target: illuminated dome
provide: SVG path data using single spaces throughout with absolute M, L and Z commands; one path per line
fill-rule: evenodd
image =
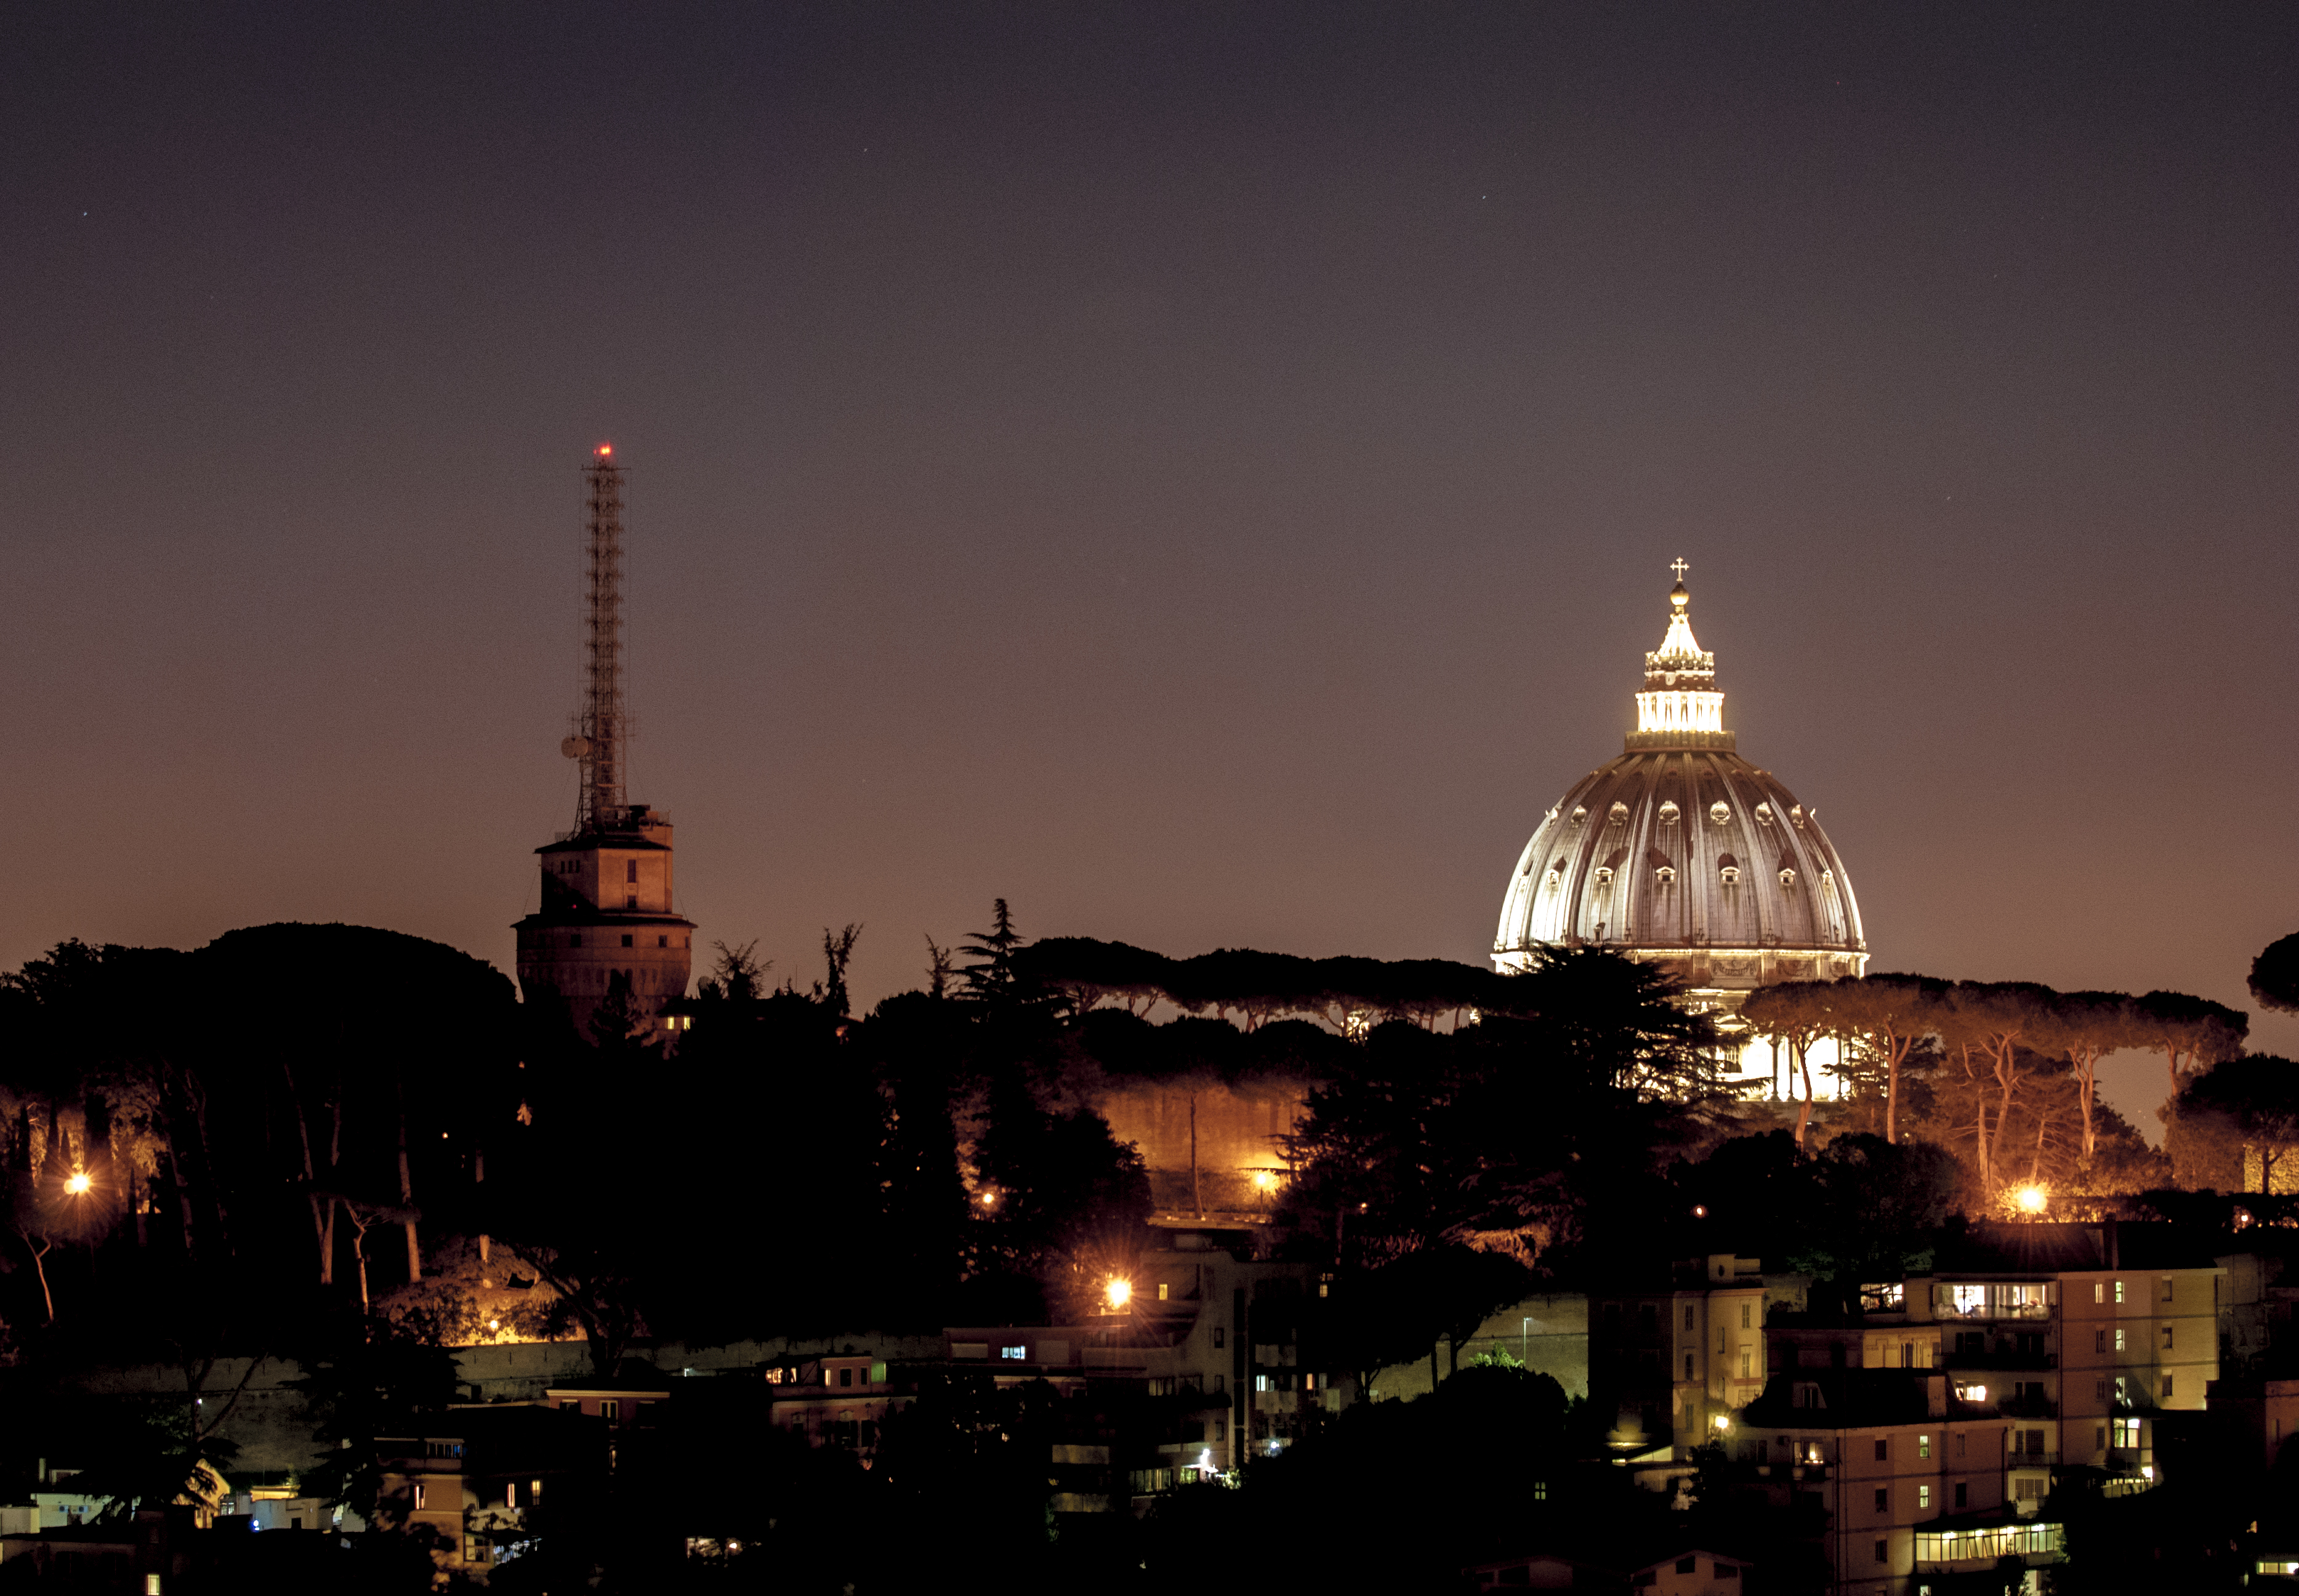
M 1637 724 L 1621 755 L 1575 783 L 1541 819 L 1507 885 L 1493 958 L 1504 972 L 1522 968 L 1540 948 L 1603 946 L 1670 968 L 1698 1006 L 1734 1013 L 1748 991 L 1771 983 L 1863 974 L 1868 955 L 1854 894 L 1842 860 L 1813 817 L 1777 777 L 1741 759 L 1723 722 L 1713 654 L 1701 652 L 1689 621 L 1689 592 L 1678 582 L 1662 647 L 1647 655 L 1643 690 L 1636 694 Z

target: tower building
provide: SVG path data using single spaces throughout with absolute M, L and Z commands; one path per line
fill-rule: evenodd
M 1661 648 L 1647 654 L 1643 690 L 1635 694 L 1637 719 L 1621 754 L 1573 784 L 1541 819 L 1508 881 L 1492 958 L 1504 973 L 1524 968 L 1541 948 L 1604 947 L 1664 968 L 1685 987 L 1689 1002 L 1716 1014 L 1729 1036 L 1746 996 L 1761 985 L 1862 975 L 1869 955 L 1846 866 L 1817 821 L 1776 776 L 1741 759 L 1724 721 L 1714 654 L 1701 650 L 1690 627 L 1681 560 Z M 1743 1069 L 1766 1068 L 1752 1049 Z M 1814 1051 L 1815 1069 L 1833 1064 Z
M 685 994 L 691 973 L 693 924 L 675 910 L 672 829 L 668 816 L 627 800 L 624 785 L 627 722 L 622 684 L 622 470 L 602 444 L 586 465 L 587 561 L 585 694 L 574 730 L 560 744 L 561 753 L 578 763 L 580 780 L 575 827 L 537 850 L 541 869 L 540 908 L 516 923 L 518 977 L 527 1002 L 560 1002 L 581 1035 L 618 976 L 627 983 L 637 1015 L 660 1026 L 662 1005 Z

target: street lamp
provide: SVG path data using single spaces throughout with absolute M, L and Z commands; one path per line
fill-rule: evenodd
M 73 1195 L 86 1194 L 92 1187 L 91 1177 L 85 1171 L 79 1171 L 71 1176 L 64 1184 L 66 1192 Z
M 1111 1312 L 1122 1312 L 1130 1301 L 1132 1288 L 1130 1281 L 1121 1277 L 1113 1277 L 1106 1283 L 1104 1293 L 1107 1309 Z

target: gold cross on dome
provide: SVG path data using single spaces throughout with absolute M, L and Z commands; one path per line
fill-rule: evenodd
M 1680 584 L 1685 573 L 1689 567 L 1688 562 L 1680 557 L 1672 563 L 1671 568 L 1674 572 Z

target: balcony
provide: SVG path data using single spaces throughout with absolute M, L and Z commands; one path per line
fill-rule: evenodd
M 1917 1573 L 1991 1572 L 2003 1557 L 2017 1557 L 2031 1567 L 2057 1562 L 2063 1557 L 2063 1526 L 2055 1523 L 2029 1521 L 1939 1531 L 1918 1530 L 1915 1538 L 1915 1565 Z
M 1958 1350 L 1944 1345 L 1939 1355 L 1942 1368 L 2014 1372 L 2038 1372 L 2056 1369 L 2059 1361 L 2055 1353 L 2033 1351 Z

